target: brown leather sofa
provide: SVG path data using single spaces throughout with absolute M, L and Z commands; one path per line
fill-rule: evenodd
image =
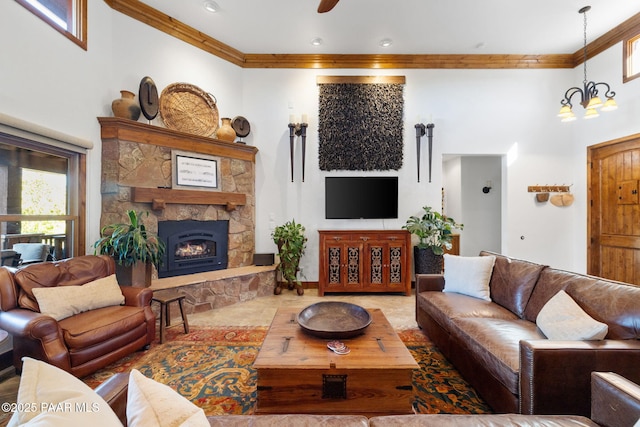
M 117 360 L 150 344 L 155 338 L 155 317 L 150 306 L 153 292 L 148 288 L 121 287 L 125 300 L 124 305 L 110 306 L 87 311 L 57 321 L 52 317 L 41 314 L 32 290 L 36 287 L 47 287 L 80 285 L 114 274 L 116 265 L 111 257 L 86 255 L 53 262 L 38 263 L 15 269 L 0 267 L 0 327 L 13 336 L 13 361 L 17 372 L 21 372 L 23 355 L 45 361 L 79 377 L 85 376 Z
M 455 293 L 441 292 L 445 285 L 443 275 L 418 275 L 416 279 L 416 318 L 419 325 L 448 359 L 496 412 L 530 414 L 565 414 L 588 415 L 590 408 L 590 374 L 594 371 L 614 371 L 635 382 L 640 382 L 640 287 L 595 277 L 577 274 L 489 252 L 481 252 L 481 256 L 494 255 L 496 259 L 490 282 L 491 302 Z M 538 312 L 560 290 L 564 290 L 591 317 L 608 325 L 608 334 L 603 341 L 555 341 L 547 339 L 535 324 Z
M 510 414 L 488 415 L 458 415 L 434 414 L 377 416 L 369 419 L 363 416 L 353 415 L 306 415 L 298 414 L 276 415 L 224 415 L 207 417 L 211 426 L 229 427 L 252 426 L 256 427 L 265 426 L 316 426 L 405 427 L 409 426 L 424 427 L 464 427 L 491 426 L 496 427 L 543 426 L 566 427 L 570 426 L 630 427 L 640 418 L 640 387 L 617 374 L 593 372 L 590 377 L 592 393 L 590 418 L 580 416 L 562 415 L 532 415 Z M 96 388 L 96 392 L 103 397 L 119 417 L 123 425 L 127 426 L 126 413 L 128 373 L 118 373 Z

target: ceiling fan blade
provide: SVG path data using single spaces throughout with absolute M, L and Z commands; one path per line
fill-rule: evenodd
M 331 10 L 335 7 L 339 0 L 321 0 L 317 11 L 319 13 L 323 13 L 327 12 Z

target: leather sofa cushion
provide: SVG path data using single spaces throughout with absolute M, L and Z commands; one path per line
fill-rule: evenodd
M 559 415 L 535 415 L 503 414 L 491 415 L 487 414 L 473 415 L 424 414 L 416 415 L 402 415 L 373 417 L 369 421 L 371 427 L 489 427 L 537 427 L 542 426 L 565 427 L 597 427 L 598 425 L 586 417 Z
M 454 321 L 454 328 L 451 332 L 463 345 L 469 349 L 469 357 L 473 357 L 507 388 L 515 395 L 519 395 L 519 388 L 520 340 L 537 340 L 545 338 L 534 323 L 521 319 L 511 320 L 491 318 L 459 318 Z
M 526 307 L 541 272 L 546 266 L 483 251 L 481 256 L 495 256 L 496 258 L 490 283 L 490 287 L 491 299 L 495 302 L 515 313 L 518 317 L 523 318 Z
M 33 287 L 75 286 L 82 285 L 91 281 L 108 276 L 115 273 L 112 260 L 106 256 L 81 256 L 54 262 L 31 264 L 17 270 L 14 276 L 15 283 L 19 289 L 18 304 L 21 308 L 41 312 L 32 291 Z
M 433 291 L 421 292 L 417 297 L 419 309 L 423 310 L 439 324 L 449 331 L 451 322 L 455 319 L 470 317 L 487 318 L 495 318 L 509 320 L 516 320 L 518 317 L 506 309 L 494 303 L 465 295 L 454 293 L 448 293 Z
M 81 313 L 71 317 L 64 319 L 59 322 L 60 327 L 63 333 L 63 338 L 68 347 L 71 351 L 82 349 L 101 343 L 122 335 L 146 323 L 144 309 L 140 307 L 118 306 L 110 306 Z
M 608 333 L 605 339 L 640 339 L 640 326 L 638 322 L 640 315 L 640 287 L 623 283 L 585 277 L 582 280 L 573 281 L 567 285 L 566 291 L 578 304 L 585 312 L 595 319 L 608 325 Z

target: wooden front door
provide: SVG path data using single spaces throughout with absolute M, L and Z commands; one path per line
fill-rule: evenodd
M 590 201 L 588 213 L 589 240 L 588 251 L 588 273 L 597 276 L 640 285 L 640 205 L 639 201 L 640 181 L 640 133 L 629 137 L 593 146 L 588 148 L 588 183 L 590 195 Z

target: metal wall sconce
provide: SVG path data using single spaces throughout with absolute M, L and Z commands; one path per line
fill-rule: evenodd
M 420 182 L 420 157 L 421 149 L 420 142 L 422 136 L 427 135 L 428 141 L 429 172 L 429 182 L 431 182 L 432 151 L 433 131 L 435 126 L 432 122 L 426 125 L 419 123 L 415 125 L 416 133 L 417 162 L 417 181 Z
M 300 136 L 302 145 L 302 182 L 304 182 L 305 176 L 306 130 L 308 126 L 307 119 L 307 115 L 303 113 L 301 122 L 297 122 L 295 116 L 290 116 L 288 127 L 289 127 L 290 153 L 291 182 L 294 182 L 294 141 L 296 136 Z
M 482 191 L 484 194 L 488 194 L 492 188 L 492 183 L 491 181 L 487 181 L 486 186 L 485 185 L 482 189 Z

